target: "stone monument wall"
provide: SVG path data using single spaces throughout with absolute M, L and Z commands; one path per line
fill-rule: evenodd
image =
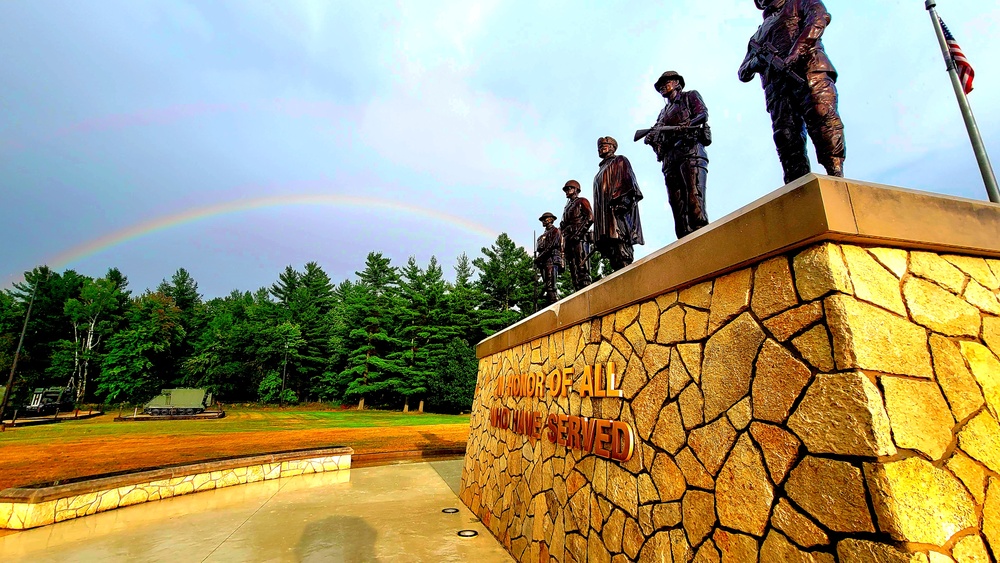
M 1000 260 L 964 253 L 876 244 L 855 235 L 851 241 L 810 241 L 704 279 L 560 327 L 559 317 L 587 316 L 556 307 L 543 335 L 529 323 L 481 344 L 479 377 L 460 497 L 519 561 L 989 561 L 1000 553 Z M 589 420 L 619 421 L 635 435 L 630 459 L 593 453 L 602 435 Z M 782 210 L 810 189 L 831 190 L 819 177 L 726 219 L 729 224 L 769 206 Z M 605 389 L 619 388 L 622 396 L 582 396 L 599 365 L 617 377 L 606 377 Z M 521 426 L 502 421 L 501 411 L 523 416 Z M 654 256 L 632 268 L 653 268 L 665 258 Z M 879 201 L 911 203 L 894 191 Z M 567 373 L 573 387 L 554 397 Z M 839 239 L 827 223 L 820 238 Z M 560 427 L 558 415 L 579 420 Z

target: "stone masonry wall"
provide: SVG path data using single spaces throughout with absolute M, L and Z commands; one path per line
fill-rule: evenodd
M 198 492 L 236 485 L 307 474 L 333 471 L 342 473 L 346 481 L 349 476 L 351 454 L 259 464 L 222 470 L 199 473 L 77 494 L 38 503 L 16 502 L 0 502 L 0 529 L 28 529 L 118 508 Z
M 519 561 L 781 561 L 852 562 L 869 561 L 990 562 L 1000 557 L 1000 300 L 1000 261 L 895 249 L 822 243 L 623 309 L 481 359 L 460 497 Z M 624 464 L 489 426 L 490 407 L 497 406 L 620 420 L 635 427 L 636 454 Z M 606 362 L 617 364 L 624 398 L 496 398 L 491 391 L 500 376 L 574 366 L 579 375 L 585 366 Z

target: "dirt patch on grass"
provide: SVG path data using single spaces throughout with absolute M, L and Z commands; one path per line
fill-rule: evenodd
M 0 489 L 121 471 L 135 470 L 174 464 L 203 461 L 223 457 L 258 454 L 286 450 L 343 445 L 353 447 L 356 454 L 365 454 L 398 451 L 419 451 L 453 447 L 465 447 L 470 428 L 462 423 L 437 425 L 354 428 L 334 428 L 247 432 L 176 436 L 162 435 L 130 435 L 82 437 L 74 441 L 29 444 L 3 443 L 0 459 Z

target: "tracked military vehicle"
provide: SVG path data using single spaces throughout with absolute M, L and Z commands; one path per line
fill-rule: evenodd
M 165 389 L 144 406 L 143 413 L 148 415 L 161 416 L 192 415 L 202 413 L 211 404 L 212 396 L 206 389 L 190 388 L 179 388 L 177 389 Z
M 47 388 L 38 388 L 34 389 L 30 403 L 22 409 L 27 416 L 43 416 L 63 412 L 72 411 L 74 407 L 72 387 L 51 387 Z

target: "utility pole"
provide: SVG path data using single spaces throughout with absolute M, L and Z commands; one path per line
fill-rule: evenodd
M 279 408 L 283 408 L 283 401 L 286 379 L 287 368 L 288 342 L 288 335 L 286 334 L 284 353 L 283 367 L 282 376 L 282 384 L 281 391 L 279 397 Z
M 36 282 L 29 303 L 24 320 L 18 345 L 16 349 L 14 358 L 2 401 L 0 404 L 0 423 L 2 423 L 4 415 L 9 399 L 12 394 L 13 390 L 14 377 L 19 357 L 19 354 L 22 348 L 31 311 L 40 283 Z M 48 272 L 45 279 L 48 280 Z

